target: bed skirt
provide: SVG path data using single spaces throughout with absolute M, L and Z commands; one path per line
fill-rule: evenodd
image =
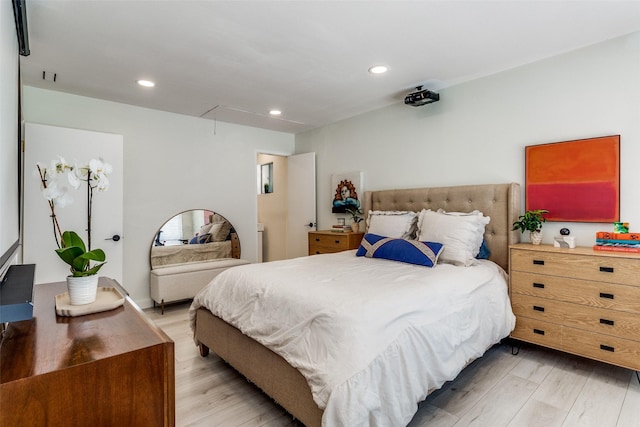
M 276 401 L 280 405 L 307 427 L 321 427 L 323 412 L 314 401 L 309 387 L 306 380 L 298 370 L 292 367 L 281 357 L 252 339 L 244 335 L 236 328 L 228 324 L 204 308 L 199 308 L 196 314 L 196 323 L 195 340 L 199 343 L 201 354 L 206 355 L 209 349 L 215 353 Z

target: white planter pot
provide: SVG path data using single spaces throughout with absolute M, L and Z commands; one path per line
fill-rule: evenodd
M 542 241 L 543 237 L 543 235 L 541 231 L 536 231 L 538 232 L 531 232 L 530 235 L 530 239 L 532 244 L 536 245 L 540 245 Z
M 71 276 L 67 276 L 67 286 L 71 305 L 83 305 L 95 302 L 97 293 L 98 275 L 90 275 L 92 276 L 75 277 Z
M 359 223 L 353 222 L 352 225 L 352 231 L 355 232 L 359 232 Z

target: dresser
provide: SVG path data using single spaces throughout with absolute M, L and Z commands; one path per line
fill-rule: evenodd
M 364 235 L 362 232 L 335 232 L 328 230 L 324 231 L 312 231 L 308 233 L 309 255 L 332 253 L 348 250 L 357 249 Z
M 174 342 L 150 322 L 133 301 L 127 297 L 123 305 L 113 310 L 76 317 L 56 316 L 54 296 L 66 291 L 66 282 L 35 285 L 33 319 L 10 323 L 5 331 L 0 349 L 0 426 L 62 426 L 175 426 Z M 101 277 L 99 286 L 120 287 L 115 281 Z
M 602 253 L 589 248 L 579 247 L 572 249 L 558 248 L 548 245 L 517 244 L 510 247 L 510 295 L 513 310 L 516 316 L 516 327 L 510 336 L 520 340 L 556 349 L 634 370 L 640 370 L 640 255 L 627 253 Z

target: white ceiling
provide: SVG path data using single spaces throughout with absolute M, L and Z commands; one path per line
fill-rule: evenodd
M 188 115 L 293 133 L 315 128 L 398 102 L 418 84 L 435 91 L 463 82 L 615 37 L 640 30 L 640 1 L 451 1 L 207 1 L 27 0 L 30 56 L 22 58 L 23 82 L 28 85 Z M 366 71 L 373 64 L 386 64 L 390 70 L 384 75 L 371 75 Z M 158 85 L 152 89 L 140 88 L 135 81 L 142 78 L 153 80 Z M 267 116 L 272 107 L 284 111 L 280 119 Z M 43 80 L 43 71 L 56 74 L 56 81 Z

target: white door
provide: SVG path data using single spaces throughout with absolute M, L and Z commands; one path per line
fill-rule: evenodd
M 308 255 L 308 232 L 316 230 L 316 184 L 315 161 L 315 152 L 289 156 L 287 165 L 288 173 L 288 188 L 287 253 L 287 258 L 294 258 Z
M 69 273 L 68 267 L 55 252 L 56 246 L 48 201 L 42 196 L 40 181 L 32 172 L 36 170 L 36 164 L 41 163 L 49 166 L 52 160 L 62 157 L 71 164 L 76 162 L 87 163 L 92 159 L 102 158 L 113 167 L 112 173 L 108 175 L 110 185 L 107 191 L 94 191 L 92 213 L 92 249 L 100 248 L 106 252 L 107 264 L 98 272 L 102 276 L 108 276 L 122 283 L 123 259 L 123 244 L 121 239 L 116 241 L 113 236 L 117 235 L 122 238 L 123 226 L 123 137 L 119 135 L 27 123 L 25 127 L 24 180 L 23 186 L 24 204 L 24 223 L 23 262 L 36 264 L 35 284 L 62 281 Z M 57 207 L 55 211 L 62 231 L 69 230 L 76 231 L 85 242 L 87 242 L 87 186 L 85 183 L 75 191 L 71 186 L 67 186 L 74 200 L 71 204 L 65 207 Z

